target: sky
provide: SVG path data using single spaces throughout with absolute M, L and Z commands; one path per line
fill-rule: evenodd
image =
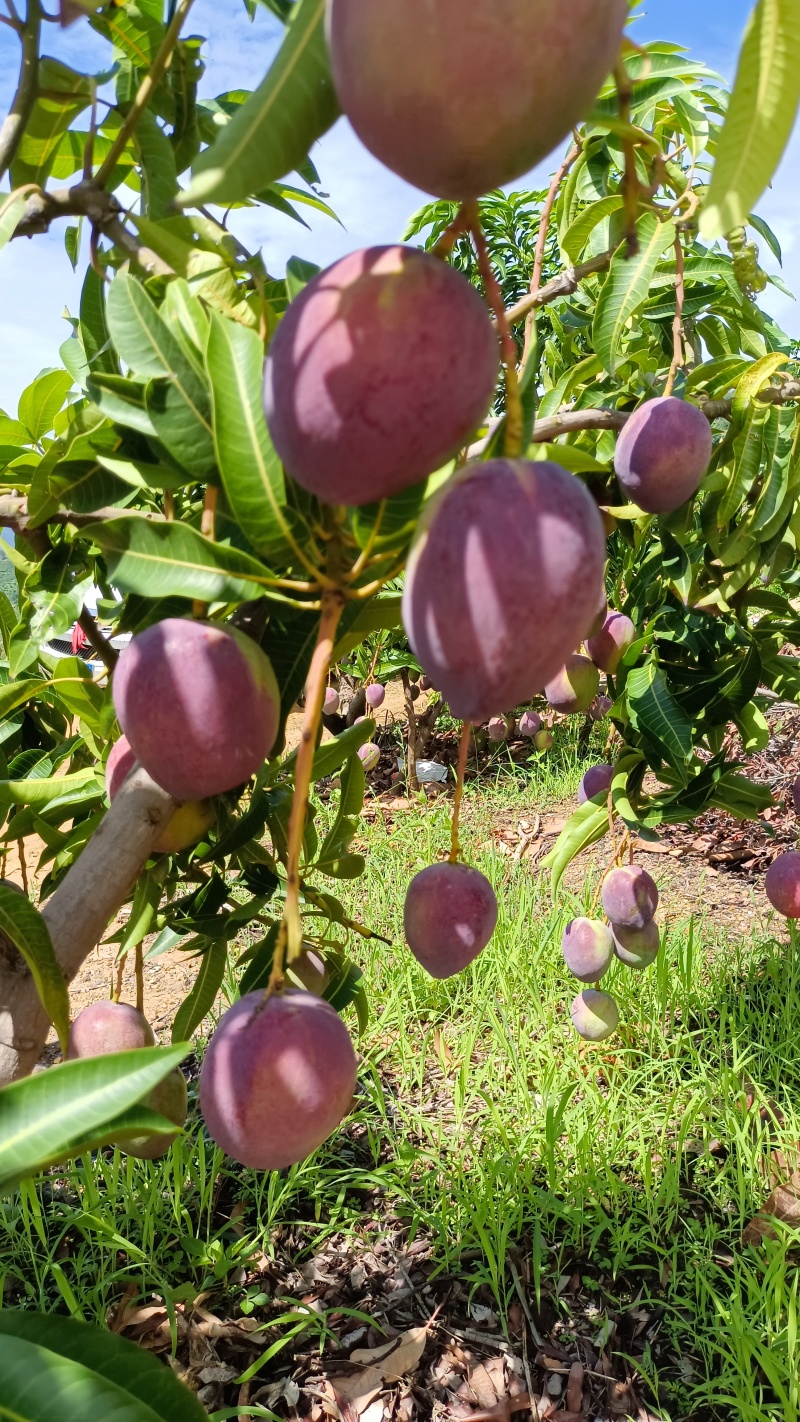
M 341 226 L 305 208 L 311 231 L 266 207 L 237 215 L 236 231 L 251 249 L 261 247 L 269 270 L 279 276 L 289 256 L 297 255 L 324 266 L 352 249 L 400 238 L 410 213 L 428 199 L 386 170 L 364 149 L 344 118 L 316 145 L 312 155 Z M 49 235 L 13 241 L 0 251 L 0 408 L 13 415 L 20 392 L 39 370 L 59 363 L 58 347 L 70 332 L 62 313 L 78 307 L 81 273 L 74 276 L 63 246 L 63 224 L 56 224 Z M 260 8 L 252 25 L 240 0 L 196 0 L 185 33 L 207 35 L 206 66 L 200 97 L 212 97 L 230 89 L 255 87 L 269 66 L 280 41 L 281 27 L 268 10 Z M 662 39 L 680 43 L 731 82 L 751 0 L 645 0 L 631 34 L 639 41 Z M 774 229 L 784 250 L 783 279 L 800 295 L 800 130 L 798 126 L 772 186 L 757 208 Z M 46 52 L 83 71 L 107 65 L 109 48 L 81 21 L 65 31 L 48 25 Z M 18 40 L 8 28 L 0 25 L 0 116 L 7 111 L 18 67 Z M 760 301 L 790 333 L 800 335 L 798 305 L 771 286 Z M 513 187 L 543 186 L 555 163 L 547 161 Z M 778 268 L 762 244 L 762 264 L 770 271 Z

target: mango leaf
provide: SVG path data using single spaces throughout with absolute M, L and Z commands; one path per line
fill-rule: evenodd
M 753 208 L 773 177 L 791 135 L 800 101 L 800 10 L 795 0 L 758 0 L 747 26 L 725 124 L 717 142 L 715 163 L 710 189 L 700 217 L 700 230 L 705 239 L 714 239 L 746 224 Z
M 93 86 L 90 77 L 76 72 L 59 61 L 49 57 L 44 57 L 39 61 L 38 76 L 38 94 L 31 114 L 24 128 L 23 135 L 12 166 L 12 185 L 16 187 L 31 183 L 43 186 L 48 178 L 63 135 L 82 111 L 92 103 Z
M 157 435 L 175 457 L 189 472 L 202 478 L 215 468 L 215 460 L 208 390 L 143 286 L 123 272 L 112 282 L 107 301 L 107 322 L 114 344 L 121 357 L 139 377 L 151 377 L 145 396 L 146 411 Z M 152 384 L 160 378 L 166 378 L 167 383 Z
M 23 391 L 19 401 L 18 417 L 34 441 L 38 441 L 53 428 L 53 420 L 63 404 L 67 394 L 73 384 L 71 375 L 66 370 L 55 370 L 39 377 Z
M 28 189 L 21 192 L 15 191 L 5 196 L 4 200 L 0 203 L 0 249 L 11 239 L 23 214 L 29 195 Z
M 211 942 L 201 958 L 197 977 L 190 992 L 177 1010 L 172 1027 L 172 1040 L 178 1042 L 190 1040 L 194 1032 L 213 1006 L 222 983 L 227 963 L 227 943 L 223 938 Z
M 93 525 L 92 536 L 106 554 L 110 576 L 121 591 L 149 597 L 179 596 L 211 602 L 239 602 L 271 593 L 264 584 L 269 578 L 261 564 L 247 554 L 222 544 L 215 544 L 190 526 L 176 521 L 159 523 L 134 515 Z
M 285 550 L 288 526 L 284 510 L 286 500 L 282 466 L 270 438 L 263 412 L 262 389 L 264 353 L 262 340 L 256 332 L 212 312 L 206 353 L 208 375 L 211 387 L 215 448 L 223 486 L 236 519 L 246 531 L 250 543 L 265 556 Z
M 88 397 L 108 419 L 149 437 L 156 438 L 156 431 L 145 407 L 145 386 L 141 383 L 119 375 L 96 372 L 87 383 L 86 392 Z
M 644 666 L 634 669 L 629 673 L 625 687 L 630 718 L 634 729 L 639 730 L 677 772 L 682 774 L 692 753 L 692 723 L 670 691 L 664 671 L 651 661 Z
M 340 112 L 331 81 L 324 31 L 325 0 L 299 0 L 293 10 L 282 47 L 265 79 L 195 163 L 192 180 L 182 199 L 182 205 L 236 202 L 267 188 L 269 184 L 298 168 L 316 140 L 332 126 Z
M 49 685 L 49 681 L 22 678 L 0 686 L 0 721 L 5 720 L 12 712 L 32 698 L 38 697 L 45 688 Z
M 652 278 L 662 252 L 675 241 L 675 225 L 672 221 L 661 222 L 651 213 L 645 213 L 636 224 L 639 247 L 637 256 L 627 258 L 625 243 L 621 244 L 614 256 L 598 300 L 593 323 L 593 347 L 609 374 L 615 374 L 618 355 L 627 324 L 647 299 Z
M 81 791 L 86 787 L 95 786 L 99 795 L 103 792 L 94 767 L 89 767 L 64 776 L 56 776 L 43 779 L 35 778 L 14 780 L 10 779 L 0 780 L 0 806 L 12 804 L 19 805 L 46 805 L 74 791 Z
M 161 1361 L 118 1335 L 71 1318 L 4 1308 L 0 1313 L 0 1344 L 4 1399 L 21 1422 L 49 1422 L 57 1415 L 59 1422 L 82 1422 L 90 1413 L 113 1422 L 205 1422 L 208 1417 L 195 1395 Z M 123 1395 L 124 1411 L 117 1396 L 117 1390 Z
M 613 194 L 587 206 L 571 224 L 561 240 L 561 247 L 564 254 L 572 263 L 576 262 L 595 227 L 605 218 L 618 211 L 623 207 L 623 196 Z
M 554 900 L 557 895 L 561 880 L 566 869 L 575 857 L 592 844 L 603 838 L 608 829 L 608 811 L 606 802 L 597 804 L 589 800 L 573 814 L 550 853 L 542 860 L 543 866 L 551 869 L 551 889 Z
M 44 1008 L 57 1033 L 62 1051 L 66 1056 L 70 1017 L 69 997 L 64 975 L 57 962 L 46 922 L 27 897 L 5 884 L 0 884 L 0 930 L 16 947 L 24 959 L 33 977 L 37 992 Z
M 142 1113 L 127 1114 L 187 1055 L 191 1045 L 186 1043 L 168 1048 L 144 1048 L 133 1051 L 66 1062 L 0 1089 L 0 1191 L 12 1189 L 19 1181 L 85 1149 L 88 1144 L 108 1140 L 137 1128 L 132 1122 Z
M 359 817 L 363 804 L 366 779 L 363 765 L 357 754 L 351 754 L 342 772 L 337 813 L 329 831 L 320 849 L 314 866 L 319 872 L 338 877 L 356 877 L 347 873 L 342 876 L 339 872 L 339 861 L 347 858 L 350 845 L 355 834 Z

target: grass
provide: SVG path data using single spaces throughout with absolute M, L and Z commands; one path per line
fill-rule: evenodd
M 494 881 L 502 905 L 497 934 L 476 964 L 459 978 L 442 984 L 428 979 L 402 946 L 402 905 L 408 877 L 447 847 L 448 810 L 436 803 L 397 816 L 389 836 L 381 819 L 364 830 L 369 869 L 364 879 L 342 887 L 350 909 L 393 942 L 352 948 L 366 975 L 374 1015 L 360 1046 L 363 1062 L 354 1122 L 307 1163 L 281 1176 L 233 1170 L 197 1128 L 160 1163 L 137 1163 L 112 1152 L 78 1163 L 66 1177 L 32 1183 L 0 1207 L 0 1275 L 9 1301 L 102 1321 L 128 1285 L 174 1304 L 206 1290 L 245 1312 L 278 1305 L 234 1280 L 254 1250 L 274 1253 L 289 1238 L 297 1258 L 314 1254 L 332 1233 L 359 1234 L 372 1211 L 390 1209 L 433 1243 L 435 1266 L 472 1293 L 489 1290 L 503 1319 L 514 1298 L 514 1269 L 525 1263 L 537 1304 L 570 1331 L 571 1305 L 562 1280 L 576 1271 L 596 1298 L 599 1316 L 637 1306 L 662 1310 L 659 1334 L 639 1344 L 634 1360 L 664 1418 L 796 1422 L 800 1417 L 796 1255 L 800 1234 L 785 1227 L 759 1250 L 742 1248 L 741 1231 L 765 1199 L 768 1150 L 778 1147 L 796 1161 L 800 1133 L 800 970 L 785 933 L 730 943 L 707 919 L 669 923 L 664 950 L 655 968 L 640 976 L 615 967 L 609 985 L 621 1004 L 623 1031 L 600 1049 L 583 1049 L 569 1025 L 568 1003 L 576 990 L 561 961 L 560 936 L 566 917 L 587 910 L 594 885 L 552 907 L 544 877 L 492 851 L 470 852 L 485 842 L 498 808 L 537 808 L 578 779 L 577 760 L 567 745 L 531 801 L 531 779 L 497 764 L 467 798 L 464 849 Z M 278 1342 L 288 1348 L 305 1324 L 289 1300 Z M 325 1336 L 325 1314 L 313 1324 Z M 746 1084 L 756 1099 L 747 1110 Z

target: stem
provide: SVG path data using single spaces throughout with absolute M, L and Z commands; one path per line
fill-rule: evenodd
M 472 729 L 470 723 L 466 721 L 462 725 L 457 773 L 457 778 L 452 819 L 450 863 L 456 863 L 460 856 L 459 833 L 459 824 L 470 738 Z
M 461 204 L 454 218 L 438 239 L 431 251 L 433 255 L 443 260 L 448 260 L 459 237 L 469 230 L 470 222 L 467 204 Z
M 353 582 L 359 577 L 369 562 L 374 546 L 378 539 L 386 511 L 386 501 L 384 498 L 380 503 L 376 517 L 374 521 L 364 548 L 356 561 L 346 576 L 348 582 Z
M 25 23 L 19 27 L 22 50 L 19 79 L 12 104 L 0 130 L 0 179 L 7 171 L 13 162 L 37 97 L 40 35 L 41 29 L 41 9 L 39 0 L 28 0 Z
M 602 253 L 575 267 L 569 268 L 549 282 L 536 293 L 530 293 L 505 312 L 509 325 L 514 325 L 532 310 L 547 305 L 563 296 L 571 295 L 577 290 L 581 280 L 588 276 L 607 270 L 614 255 L 615 249 Z
M 78 618 L 78 623 L 90 644 L 109 672 L 113 673 L 118 660 L 118 652 L 102 634 L 95 620 L 85 607 Z
M 546 245 L 554 203 L 559 189 L 564 178 L 579 156 L 582 150 L 582 144 L 576 143 L 568 152 L 557 172 L 553 175 L 545 202 L 541 212 L 539 229 L 534 257 L 534 264 L 530 287 L 531 294 L 535 295 L 540 291 Z M 534 314 L 531 310 L 526 321 L 524 348 L 522 362 L 523 369 L 530 355 L 534 340 L 535 324 Z
M 29 890 L 29 885 L 27 869 L 27 864 L 25 854 L 25 846 L 24 839 L 18 840 L 18 852 L 20 864 L 20 870 L 24 890 L 27 896 Z
M 684 364 L 683 325 L 683 312 L 685 295 L 684 274 L 684 257 L 680 234 L 675 239 L 674 247 L 676 255 L 676 311 L 673 323 L 673 356 L 664 391 L 665 396 L 672 396 L 678 369 Z
M 326 589 L 322 598 L 322 613 L 317 641 L 305 687 L 305 702 L 301 741 L 298 749 L 295 770 L 295 785 L 288 830 L 287 855 L 287 888 L 283 920 L 276 944 L 273 966 L 266 994 L 282 991 L 285 963 L 293 961 L 302 950 L 302 922 L 300 910 L 300 864 L 318 730 L 321 722 L 325 692 L 337 630 L 345 605 L 342 591 Z
M 118 962 L 116 977 L 116 981 L 113 987 L 112 996 L 112 1001 L 118 1003 L 121 999 L 125 959 L 123 955 Z
M 626 230 L 627 255 L 629 259 L 638 254 L 638 239 L 636 225 L 638 214 L 640 185 L 636 169 L 635 146 L 631 138 L 623 138 L 622 142 L 625 164 L 623 183 L 623 196 Z M 615 68 L 615 80 L 617 88 L 620 119 L 629 125 L 631 121 L 632 84 L 622 61 Z
M 95 178 L 96 187 L 104 187 L 111 175 L 153 94 L 170 63 L 183 24 L 194 0 L 180 0 L 149 71 L 145 77 L 114 141 Z
M 483 282 L 487 302 L 495 313 L 506 382 L 506 422 L 504 452 L 507 458 L 513 459 L 521 457 L 523 441 L 523 410 L 517 370 L 517 348 L 506 313 L 501 289 L 493 271 L 477 202 L 465 204 L 467 218 L 475 245 L 479 269 Z
M 411 685 L 407 669 L 403 668 L 401 673 L 408 727 L 408 735 L 406 765 L 406 792 L 415 793 L 419 792 L 419 784 L 416 771 L 417 749 L 417 724 L 415 707 L 411 694 Z
M 163 500 L 164 512 L 166 520 L 173 521 L 175 517 L 175 502 L 173 490 L 165 490 Z
M 143 1015 L 144 1010 L 144 986 L 143 963 L 143 953 L 142 944 L 140 943 L 136 946 L 135 953 L 136 1004 L 137 1011 Z

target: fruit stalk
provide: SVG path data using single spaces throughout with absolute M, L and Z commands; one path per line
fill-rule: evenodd
M 678 370 L 684 363 L 683 326 L 683 312 L 685 296 L 684 271 L 684 255 L 680 235 L 677 234 L 674 245 L 676 260 L 676 277 L 675 281 L 676 297 L 676 311 L 673 323 L 673 356 L 664 391 L 665 396 L 672 396 Z
M 450 863 L 456 863 L 460 856 L 459 831 L 459 824 L 470 738 L 472 728 L 469 722 L 465 721 L 462 726 L 457 773 L 457 779 L 453 810 L 451 837 L 451 851 L 449 857 Z
M 466 204 L 461 204 L 455 216 L 443 232 L 432 249 L 432 254 L 443 260 L 449 259 L 459 237 L 469 230 L 469 217 Z
M 302 922 L 300 910 L 300 863 L 318 729 L 321 723 L 324 699 L 337 630 L 345 605 L 345 595 L 338 589 L 325 589 L 322 595 L 322 612 L 317 640 L 305 687 L 305 702 L 301 740 L 297 755 L 294 792 L 289 823 L 287 847 L 287 887 L 283 920 L 276 945 L 273 967 L 266 995 L 282 989 L 285 963 L 293 961 L 302 952 Z
M 486 299 L 496 318 L 506 385 L 506 424 L 504 450 L 506 457 L 513 459 L 521 457 L 523 446 L 523 412 L 517 365 L 517 348 L 506 313 L 501 289 L 494 273 L 477 202 L 465 203 L 465 211 L 475 247 L 479 271 L 483 282 Z

